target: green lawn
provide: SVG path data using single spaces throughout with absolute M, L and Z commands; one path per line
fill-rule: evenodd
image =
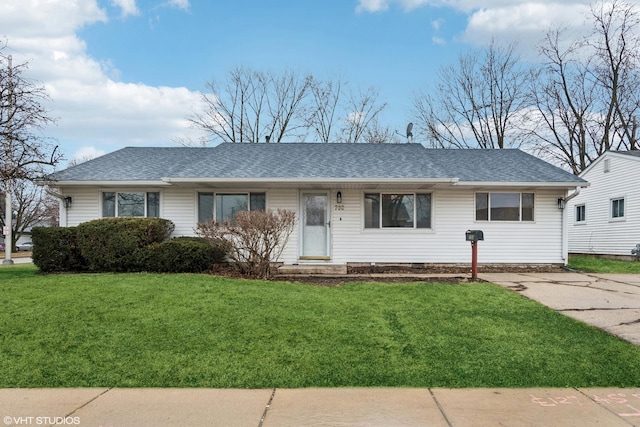
M 332 288 L 290 283 L 240 280 L 201 275 L 111 274 L 39 275 L 33 266 L 0 267 L 0 387 L 203 387 L 238 388 L 374 386 L 426 387 L 578 387 L 599 386 L 636 387 L 640 385 L 640 348 L 570 319 L 493 284 L 443 284 L 421 283 L 395 284 L 361 283 Z
M 640 274 L 640 262 L 634 261 L 629 261 L 615 260 L 591 256 L 579 255 L 571 255 L 569 259 L 569 267 L 585 272 L 600 273 L 617 273 Z

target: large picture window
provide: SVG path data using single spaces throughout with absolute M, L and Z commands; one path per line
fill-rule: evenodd
M 102 217 L 160 217 L 160 192 L 102 192 Z
M 413 193 L 395 194 L 373 193 L 365 193 L 364 198 L 364 223 L 365 228 L 431 228 L 431 193 Z
M 236 214 L 241 211 L 264 211 L 266 207 L 266 193 L 198 193 L 198 222 L 205 222 L 212 219 L 221 222 L 228 221 L 232 221 Z
M 476 221 L 534 221 L 534 193 L 476 193 Z

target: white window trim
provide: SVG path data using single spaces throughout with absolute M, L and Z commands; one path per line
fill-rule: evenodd
M 159 218 L 163 218 L 163 192 L 159 189 L 124 189 L 120 188 L 118 189 L 101 189 L 99 192 L 99 205 L 98 218 L 119 218 L 118 213 L 118 207 L 117 198 L 118 193 L 144 193 L 144 216 L 138 217 L 129 217 L 132 218 L 147 218 L 148 212 L 148 200 L 147 193 L 159 193 Z M 104 193 L 115 193 L 115 217 L 107 217 L 103 216 Z
M 483 223 L 523 223 L 532 224 L 536 222 L 538 196 L 536 192 L 526 191 L 476 191 L 473 195 L 474 210 L 473 213 L 474 222 Z M 519 220 L 491 220 L 491 194 L 520 194 L 519 209 Z M 476 215 L 477 211 L 477 194 L 488 194 L 488 220 L 478 220 Z M 522 195 L 525 194 L 534 194 L 533 219 L 531 220 L 523 220 L 522 208 L 523 210 Z
M 626 220 L 627 209 L 627 205 L 626 196 L 618 196 L 616 197 L 611 197 L 609 200 L 609 222 L 622 222 Z M 623 216 L 619 217 L 613 217 L 613 202 L 617 200 L 623 200 L 624 207 Z
M 408 191 L 404 190 L 392 191 L 366 190 L 361 193 L 361 227 L 364 232 L 389 232 L 434 233 L 435 229 L 434 225 L 435 221 L 434 215 L 435 209 L 435 191 Z M 378 227 L 366 227 L 364 210 L 365 208 L 365 194 L 392 195 L 413 195 L 414 198 L 413 227 L 382 227 L 382 196 L 380 200 L 380 223 Z M 431 223 L 429 228 L 418 228 L 416 218 L 417 203 L 415 203 L 416 197 L 419 194 L 423 195 L 428 193 L 431 197 L 430 214 Z

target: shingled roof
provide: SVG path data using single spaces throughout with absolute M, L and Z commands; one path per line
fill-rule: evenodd
M 395 180 L 450 180 L 462 183 L 486 182 L 497 183 L 548 183 L 575 185 L 586 184 L 581 178 L 517 149 L 489 150 L 428 149 L 420 144 L 332 144 L 310 143 L 250 144 L 224 143 L 214 147 L 128 147 L 50 175 L 49 179 L 67 184 L 97 182 L 169 182 L 173 180 L 183 182 L 213 179 L 251 179 L 259 181 L 286 179 L 317 180 Z

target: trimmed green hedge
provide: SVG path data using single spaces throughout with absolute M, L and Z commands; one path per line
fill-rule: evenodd
M 128 272 L 145 271 L 146 257 L 145 247 L 153 244 L 162 242 L 169 238 L 174 226 L 171 221 L 160 218 L 105 218 L 80 224 L 77 228 L 77 238 L 81 253 L 86 260 L 90 270 L 98 272 Z
M 32 256 L 34 264 L 43 272 L 82 271 L 88 268 L 87 264 L 81 253 L 77 243 L 77 229 L 74 227 L 36 227 L 32 229 L 32 240 L 34 244 L 33 249 Z
M 214 263 L 224 262 L 226 257 L 224 249 L 212 246 L 207 240 L 197 237 L 181 237 L 167 240 L 175 227 L 171 221 L 155 218 L 106 218 L 81 224 L 77 227 L 55 228 L 34 228 L 33 235 L 34 248 L 33 253 L 34 264 L 43 272 L 85 271 L 98 272 L 150 272 L 173 273 L 185 272 L 198 273 L 210 271 Z
M 212 247 L 205 239 L 197 237 L 179 237 L 157 244 L 153 244 L 147 247 L 147 261 L 146 266 L 148 271 L 167 273 L 199 273 L 211 270 L 214 263 L 223 262 L 226 255 L 224 251 L 219 248 Z

